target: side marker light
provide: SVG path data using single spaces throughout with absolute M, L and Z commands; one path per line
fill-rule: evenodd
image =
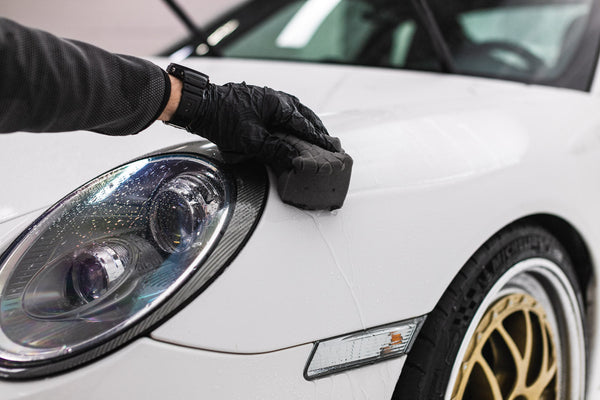
M 409 352 L 416 337 L 425 320 L 425 316 L 419 317 L 339 337 L 316 342 L 304 373 L 306 379 L 310 380 L 351 369 L 405 355 Z

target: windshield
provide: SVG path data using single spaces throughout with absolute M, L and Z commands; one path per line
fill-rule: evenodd
M 586 49 L 581 49 L 592 10 L 592 0 L 466 0 L 462 1 L 432 0 L 395 1 L 387 0 L 269 0 L 249 2 L 208 29 L 208 44 L 213 46 L 216 54 L 228 57 L 270 59 L 363 65 L 431 71 L 445 70 L 442 49 L 451 65 L 451 72 L 500 78 L 561 86 L 560 81 L 572 65 L 578 52 L 585 50 L 588 58 L 595 58 L 597 41 Z M 209 47 L 203 43 L 193 48 L 195 55 L 203 55 L 209 52 Z

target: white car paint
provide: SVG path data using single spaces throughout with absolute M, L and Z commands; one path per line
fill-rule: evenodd
M 338 136 L 355 161 L 349 194 L 343 208 L 335 212 L 306 212 L 280 203 L 273 186 L 264 215 L 250 241 L 229 268 L 200 296 L 150 335 L 155 340 L 197 349 L 189 353 L 283 354 L 297 347 L 307 349 L 312 341 L 429 313 L 455 274 L 480 245 L 506 224 L 528 215 L 547 213 L 564 218 L 582 234 L 595 260 L 600 246 L 600 101 L 597 94 L 486 79 L 370 68 L 232 60 L 197 60 L 186 64 L 209 74 L 213 82 L 240 81 L 267 85 L 296 94 L 302 101 L 319 112 L 332 135 Z M 0 166 L 3 172 L 3 189 L 0 193 L 0 249 L 17 236 L 43 209 L 94 176 L 148 152 L 196 139 L 187 133 L 157 123 L 139 135 L 117 139 L 86 133 L 0 135 Z M 44 382 L 59 393 L 58 388 L 87 379 L 112 360 L 130 351 L 136 364 L 136 343 L 110 357 Z M 0 382 L 0 393 L 37 393 L 35 383 Z M 126 376 L 110 375 L 117 385 L 142 373 L 115 364 Z M 297 357 L 294 379 L 303 380 L 304 357 Z M 598 371 L 594 366 L 590 375 L 592 388 L 597 387 Z M 168 365 L 170 351 L 163 351 L 156 361 Z M 199 356 L 196 364 L 190 361 L 189 368 L 207 368 Z M 229 398 L 226 389 L 210 398 Z M 401 365 L 395 361 L 393 380 L 397 378 Z M 235 370 L 238 358 L 232 357 L 229 366 Z M 190 384 L 188 395 L 200 389 Z M 596 358 L 597 348 L 592 347 L 591 358 Z
M 202 398 L 207 399 L 252 400 L 295 400 L 316 399 L 321 400 L 350 399 L 361 400 L 390 398 L 397 378 L 405 361 L 404 357 L 313 381 L 306 381 L 302 375 L 302 368 L 311 350 L 311 346 L 307 345 L 267 354 L 252 355 L 223 354 L 170 345 L 143 338 L 112 355 L 71 373 L 33 383 L 21 382 L 0 385 L 0 391 L 3 399 L 74 399 L 99 400 L 136 398 L 151 400 Z

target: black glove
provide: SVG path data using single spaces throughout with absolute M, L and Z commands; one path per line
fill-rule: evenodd
M 229 83 L 222 86 L 211 84 L 204 90 L 202 102 L 187 129 L 206 138 L 214 143 L 227 155 L 233 153 L 257 158 L 277 168 L 285 169 L 292 167 L 292 160 L 299 155 L 299 150 L 288 141 L 281 140 L 282 136 L 291 135 L 332 152 L 341 152 L 340 140 L 330 136 L 320 119 L 294 96 L 265 87 L 252 86 L 245 83 Z

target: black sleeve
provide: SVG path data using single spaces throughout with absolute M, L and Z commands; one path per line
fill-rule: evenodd
M 49 33 L 24 27 L 9 20 L 0 17 L 0 133 L 20 131 L 41 132 L 88 130 L 111 135 L 125 135 L 137 133 L 152 123 L 160 114 L 167 102 L 170 91 L 170 82 L 165 72 L 153 63 L 131 56 L 113 54 L 85 43 L 57 38 Z

